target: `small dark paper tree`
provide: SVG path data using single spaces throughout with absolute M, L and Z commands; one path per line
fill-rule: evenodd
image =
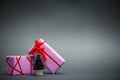
M 41 70 L 45 68 L 40 55 L 37 55 L 36 59 L 35 60 L 34 68 L 32 69 L 37 70 Z

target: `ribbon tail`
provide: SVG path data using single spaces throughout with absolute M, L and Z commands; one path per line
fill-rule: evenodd
M 46 55 L 45 54 L 43 55 L 42 56 L 45 62 L 46 58 Z
M 28 54 L 32 54 L 36 51 L 35 47 L 33 48 L 31 48 L 33 49 L 29 51 Z
M 29 51 L 28 54 L 32 54 L 33 51 Z

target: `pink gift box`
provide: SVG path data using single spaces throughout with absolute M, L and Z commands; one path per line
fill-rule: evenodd
M 57 72 L 59 68 L 63 65 L 65 61 L 55 50 L 46 43 L 43 39 L 39 39 L 39 42 L 43 43 L 40 47 L 40 48 L 44 48 L 44 51 L 46 56 L 46 60 L 44 61 L 43 61 L 45 66 L 46 66 L 49 71 L 54 74 L 55 73 Z M 41 54 L 36 50 L 33 55 L 36 56 L 37 54 Z M 35 43 L 29 50 L 28 53 L 35 47 Z
M 29 74 L 33 73 L 33 56 L 23 55 L 19 56 L 6 56 L 6 74 L 16 75 L 19 74 L 23 74 L 21 75 L 25 74 Z

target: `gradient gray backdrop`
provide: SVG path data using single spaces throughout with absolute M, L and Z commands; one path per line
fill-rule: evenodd
M 120 10 L 119 1 L 115 0 L 111 1 L 112 0 L 102 0 L 104 1 L 98 0 L 100 1 L 92 0 L 93 1 L 87 0 L 82 0 L 78 1 L 74 0 L 38 0 L 2 0 L 0 3 L 0 60 L 0 80 L 23 80 L 21 79 L 28 80 L 64 80 L 103 80 L 120 79 L 119 74 L 120 76 L 120 26 Z M 8 55 L 16 55 L 27 54 L 28 49 L 34 44 L 34 40 L 40 38 L 40 37 L 47 41 L 47 43 L 51 45 L 66 61 L 66 62 L 58 72 L 54 75 L 49 74 L 47 70 L 44 72 L 46 72 L 45 76 L 41 77 L 26 75 L 19 76 L 15 76 L 5 75 L 5 57 Z

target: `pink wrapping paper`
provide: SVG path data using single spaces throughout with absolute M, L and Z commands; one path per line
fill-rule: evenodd
M 44 62 L 44 64 L 50 72 L 54 74 L 55 73 L 57 72 L 60 67 L 64 64 L 65 60 L 52 48 L 45 42 L 44 41 L 43 39 L 39 39 L 40 42 L 44 42 L 45 43 L 40 46 L 41 47 L 45 49 L 43 50 L 47 53 L 46 58 L 47 58 Z M 35 57 L 37 54 L 41 54 L 37 51 L 35 51 L 34 54 Z M 35 46 L 34 44 L 29 50 L 28 52 Z
M 33 73 L 33 56 L 22 55 L 20 56 L 6 56 L 6 74 L 16 75 L 19 74 L 23 74 L 21 75 L 25 74 L 29 74 Z

